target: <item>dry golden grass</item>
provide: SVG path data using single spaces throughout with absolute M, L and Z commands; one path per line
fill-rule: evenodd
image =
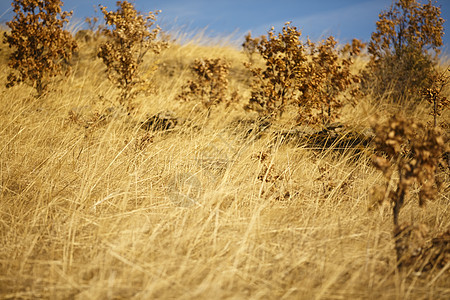
M 151 76 L 158 89 L 156 94 L 142 95 L 137 99 L 138 107 L 129 117 L 116 111 L 103 120 L 100 116 L 116 105 L 115 98 L 118 93 L 107 80 L 100 60 L 94 58 L 85 44 L 71 77 L 55 82 L 52 93 L 39 101 L 32 97 L 33 89 L 23 86 L 7 89 L 1 84 L 0 125 L 0 299 L 66 298 L 85 299 L 152 299 L 156 298 L 205 299 L 229 298 L 238 299 L 445 299 L 450 297 L 449 266 L 441 272 L 421 274 L 411 271 L 399 272 L 396 267 L 391 209 L 383 207 L 370 210 L 369 190 L 383 179 L 371 164 L 369 155 L 331 149 L 315 150 L 303 144 L 282 144 L 269 133 L 259 139 L 243 134 L 248 128 L 240 129 L 234 121 L 251 118 L 240 105 L 227 108 L 217 107 L 209 116 L 195 103 L 184 103 L 175 100 L 180 88 L 190 77 L 189 65 L 197 58 L 225 57 L 232 64 L 230 88 L 239 90 L 244 103 L 249 96 L 248 73 L 242 65 L 246 55 L 231 47 L 200 46 L 193 43 L 182 46 L 173 46 L 158 57 L 159 70 Z M 447 172 L 439 197 L 422 209 L 416 207 L 417 196 L 414 192 L 401 213 L 401 220 L 426 224 L 432 233 L 444 231 L 450 227 L 449 194 L 449 177 Z M 369 117 L 376 112 L 384 118 L 398 109 L 391 102 L 376 103 L 368 96 L 355 107 L 345 107 L 341 121 L 361 130 L 369 127 Z M 146 116 L 169 110 L 188 121 L 172 130 L 148 132 L 138 128 Z M 423 120 L 430 120 L 422 105 L 409 114 Z M 183 206 L 177 192 L 191 196 L 193 201 Z M 0 80 L 4 84 L 7 70 L 3 56 Z M 188 184 L 181 186 L 175 184 L 176 178 L 188 178 Z M 274 129 L 286 128 L 290 122 L 280 123 Z M 260 161 L 257 156 L 262 152 L 267 154 L 266 160 Z

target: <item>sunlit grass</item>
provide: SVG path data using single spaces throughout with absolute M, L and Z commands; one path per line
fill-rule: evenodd
M 24 85 L 8 89 L 1 85 L 0 122 L 0 298 L 102 299 L 107 298 L 180 298 L 184 299 L 247 298 L 335 299 L 374 298 L 399 299 L 446 298 L 450 296 L 450 279 L 448 271 L 432 274 L 406 274 L 397 272 L 392 230 L 391 208 L 374 208 L 368 191 L 382 180 L 382 175 L 372 167 L 369 154 L 315 147 L 301 141 L 282 143 L 275 133 L 290 128 L 293 120 L 282 120 L 261 137 L 247 133 L 249 128 L 236 125 L 238 120 L 248 120 L 255 116 L 241 109 L 249 94 L 248 74 L 242 64 L 246 56 L 234 47 L 188 44 L 172 46 L 156 58 L 159 69 L 151 78 L 158 90 L 153 94 L 141 94 L 136 100 L 136 109 L 129 116 L 119 111 L 108 115 L 108 108 L 117 106 L 117 92 L 107 80 L 100 60 L 94 59 L 92 47 L 84 44 L 72 76 L 54 82 L 51 93 L 41 99 L 35 99 L 31 88 Z M 230 87 L 243 95 L 240 104 L 227 108 L 219 106 L 208 116 L 199 103 L 174 100 L 183 84 L 191 77 L 189 65 L 198 57 L 224 57 L 232 64 Z M 444 183 L 438 198 L 422 209 L 408 201 L 402 212 L 402 220 L 425 224 L 434 232 L 444 231 L 450 227 L 448 173 L 444 173 Z M 346 106 L 340 121 L 359 131 L 369 130 L 369 118 L 376 112 L 384 119 L 399 108 L 387 101 L 377 102 L 368 95 L 355 106 Z M 141 123 L 149 116 L 168 109 L 185 122 L 167 132 L 141 130 Z M 418 119 L 429 120 L 425 103 L 409 113 Z M 0 73 L 0 82 L 6 82 L 7 69 L 4 63 Z M 68 114 L 75 111 L 82 120 L 76 123 Z M 262 162 L 257 156 L 264 152 L 268 158 Z M 154 64 L 151 56 L 146 63 Z

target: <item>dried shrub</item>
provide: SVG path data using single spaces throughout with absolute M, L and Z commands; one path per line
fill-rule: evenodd
M 392 96 L 395 101 L 403 97 L 407 97 L 411 100 L 418 100 L 421 89 L 429 85 L 430 78 L 433 74 L 433 68 L 435 61 L 433 54 L 439 54 L 439 47 L 443 45 L 442 39 L 444 19 L 440 17 L 441 9 L 433 4 L 431 0 L 426 4 L 422 4 L 415 0 L 398 0 L 393 3 L 388 11 L 382 11 L 376 24 L 376 30 L 372 35 L 368 50 L 371 55 L 371 60 L 366 73 L 365 85 L 374 89 L 376 94 L 380 95 L 392 89 Z
M 245 36 L 245 40 L 243 44 L 242 45 L 244 53 L 246 54 L 248 58 L 250 63 L 253 64 L 254 62 L 254 53 L 255 55 L 258 51 L 258 45 L 261 39 L 262 38 L 252 38 L 251 33 L 249 33 Z
M 134 5 L 127 1 L 117 1 L 117 11 L 107 11 L 107 7 L 101 6 L 100 7 L 106 21 L 106 25 L 102 32 L 109 40 L 100 46 L 97 56 L 103 60 L 109 80 L 121 90 L 119 100 L 122 105 L 126 105 L 130 111 L 132 108 L 131 101 L 136 97 L 139 92 L 139 87 L 151 84 L 139 75 L 139 68 L 142 64 L 144 56 L 150 50 L 157 55 L 167 44 L 163 42 L 157 41 L 157 36 L 160 31 L 159 25 L 152 29 L 159 11 L 150 12 L 145 16 L 135 10 Z
M 12 21 L 5 23 L 12 31 L 4 33 L 4 40 L 11 48 L 15 48 L 9 59 L 9 67 L 14 70 L 8 75 L 6 87 L 11 87 L 19 83 L 26 83 L 35 88 L 38 96 L 41 96 L 47 88 L 50 78 L 63 73 L 63 71 L 70 72 L 70 66 L 68 63 L 77 47 L 77 45 L 72 36 L 69 32 L 63 29 L 64 24 L 68 22 L 68 18 L 73 13 L 61 11 L 62 1 L 58 0 L 15 0 L 11 3 L 15 14 Z
M 437 194 L 437 188 L 436 173 L 439 163 L 442 163 L 442 154 L 446 151 L 446 146 L 441 131 L 437 128 L 428 128 L 424 125 L 420 123 L 416 123 L 400 116 L 394 116 L 387 123 L 374 125 L 376 154 L 373 159 L 374 166 L 378 169 L 382 171 L 386 180 L 386 185 L 376 189 L 373 193 L 379 203 L 386 201 L 392 204 L 393 210 L 394 235 L 396 238 L 396 245 L 397 257 L 400 262 L 403 258 L 405 251 L 404 238 L 401 238 L 402 227 L 399 223 L 399 215 L 412 186 L 416 183 L 418 187 L 419 205 L 423 206 L 426 202 L 435 198 Z M 394 179 L 394 173 L 399 179 Z
M 355 101 L 359 94 L 359 84 L 360 80 L 359 75 L 351 73 L 351 67 L 353 64 L 353 57 L 358 54 L 365 45 L 355 38 L 351 44 L 348 44 L 340 50 L 336 49 L 337 41 L 331 36 L 316 45 L 308 40 L 308 48 L 311 59 L 308 69 L 308 74 L 301 79 L 303 81 L 301 87 L 301 102 L 299 114 L 300 120 L 306 120 L 311 123 L 331 124 L 339 115 L 339 110 L 344 104 L 344 100 L 350 100 Z M 350 98 L 345 98 L 345 92 L 349 92 Z
M 287 22 L 283 28 L 281 33 L 276 34 L 273 27 L 268 33 L 268 36 L 262 36 L 259 42 L 255 41 L 258 52 L 265 61 L 265 68 L 255 67 L 250 63 L 245 63 L 245 66 L 251 71 L 253 78 L 251 96 L 249 103 L 245 108 L 255 110 L 266 116 L 282 115 L 288 105 L 299 101 L 300 97 L 300 90 L 301 76 L 306 73 L 307 63 L 307 58 L 303 44 L 300 40 L 301 32 Z
M 182 91 L 178 97 L 178 99 L 187 101 L 192 100 L 200 100 L 205 108 L 210 109 L 211 107 L 220 103 L 226 103 L 227 105 L 234 101 L 236 95 L 234 94 L 228 97 L 228 85 L 229 81 L 228 79 L 230 64 L 225 59 L 218 58 L 214 59 L 196 59 L 191 68 L 194 75 L 195 80 L 190 80 L 182 87 Z
M 99 20 L 97 17 L 89 17 L 85 18 L 85 20 L 86 25 L 87 23 L 88 29 L 78 30 L 76 34 L 75 33 L 75 38 L 79 41 L 85 42 L 86 43 L 90 43 L 97 40 L 101 35 L 102 30 L 104 29 L 104 25 L 100 24 L 98 24 Z
M 298 116 L 299 122 L 318 123 L 329 123 L 338 116 L 337 111 L 343 104 L 343 93 L 353 86 L 350 96 L 355 96 L 357 89 L 355 84 L 359 82 L 359 77 L 351 73 L 350 69 L 353 63 L 352 57 L 359 53 L 361 43 L 355 39 L 352 45 L 339 50 L 336 47 L 337 43 L 332 36 L 316 45 L 309 41 L 303 44 L 300 40 L 301 32 L 288 21 L 280 33 L 275 34 L 273 27 L 268 33 L 268 37 L 263 36 L 259 41 L 255 40 L 256 48 L 265 62 L 265 68 L 254 67 L 252 63 L 245 63 L 252 73 L 253 77 L 251 97 L 246 108 L 255 110 L 266 116 L 281 116 L 288 106 L 297 106 L 299 110 Z M 250 36 L 246 36 L 246 45 L 250 45 Z
M 443 95 L 444 89 L 449 85 L 450 81 L 450 67 L 440 74 L 437 74 L 433 77 L 430 88 L 426 88 L 421 92 L 426 101 L 432 105 L 430 113 L 433 117 L 433 126 L 436 127 L 437 125 L 437 117 L 441 115 L 441 113 L 444 109 L 448 109 L 450 106 L 450 102 L 448 98 Z

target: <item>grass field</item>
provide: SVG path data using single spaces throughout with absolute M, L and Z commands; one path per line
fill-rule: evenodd
M 94 45 L 82 44 L 71 76 L 55 80 L 48 95 L 36 100 L 32 88 L 24 85 L 6 89 L 8 47 L 2 45 L 0 79 L 0 299 L 156 299 L 450 299 L 450 266 L 432 272 L 398 271 L 393 236 L 392 211 L 388 206 L 374 207 L 368 191 L 383 181 L 382 174 L 372 166 L 370 146 L 358 150 L 316 146 L 300 141 L 284 142 L 277 133 L 292 128 L 294 121 L 288 115 L 259 136 L 248 132 L 255 115 L 242 109 L 250 94 L 249 74 L 242 64 L 247 58 L 239 49 L 231 46 L 202 46 L 194 42 L 181 45 L 174 44 L 155 59 L 159 68 L 151 77 L 157 93 L 140 94 L 136 101 L 136 109 L 128 116 L 115 108 L 117 91 L 106 78 L 102 62 L 95 58 Z M 238 91 L 241 101 L 228 107 L 218 106 L 209 114 L 196 102 L 182 102 L 176 99 L 181 87 L 191 76 L 189 66 L 195 58 L 224 57 L 232 64 L 230 89 Z M 377 101 L 368 94 L 354 106 L 345 106 L 340 121 L 353 131 L 370 132 L 370 118 L 378 113 L 380 121 L 402 110 L 415 120 L 430 121 L 427 102 L 408 109 L 387 99 Z M 425 224 L 432 235 L 450 229 L 449 190 L 449 171 L 439 170 L 443 182 L 438 198 L 419 209 L 417 203 L 417 192 L 413 190 L 400 216 L 401 223 Z M 143 130 L 140 125 L 150 116 L 169 111 L 180 119 L 178 125 L 169 130 Z M 144 68 L 154 63 L 149 55 Z M 440 120 L 450 120 L 447 111 Z M 365 61 L 362 57 L 357 65 L 362 67 Z

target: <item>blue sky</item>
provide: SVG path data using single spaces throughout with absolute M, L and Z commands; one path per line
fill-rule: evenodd
M 368 42 L 371 34 L 375 29 L 375 23 L 381 10 L 388 9 L 393 0 L 275 0 L 193 0 L 187 1 L 177 0 L 153 1 L 135 0 L 136 8 L 143 13 L 159 9 L 163 11 L 158 18 L 158 22 L 163 29 L 181 30 L 187 32 L 195 32 L 205 28 L 207 36 L 228 36 L 232 33 L 237 40 L 250 30 L 254 36 L 265 34 L 272 25 L 279 30 L 286 21 L 292 21 L 294 26 L 302 30 L 303 36 L 308 36 L 314 40 L 330 35 L 333 35 L 343 42 L 358 38 Z M 116 0 L 64 0 L 64 10 L 74 10 L 73 20 L 79 23 L 87 16 L 95 16 L 94 7 L 100 4 L 107 6 L 111 10 L 115 10 Z M 11 18 L 10 0 L 0 0 L 0 22 L 3 23 Z M 450 19 L 450 0 L 439 0 L 436 4 L 442 7 L 442 17 L 446 20 Z M 450 26 L 447 21 L 445 25 L 444 48 L 450 46 Z

